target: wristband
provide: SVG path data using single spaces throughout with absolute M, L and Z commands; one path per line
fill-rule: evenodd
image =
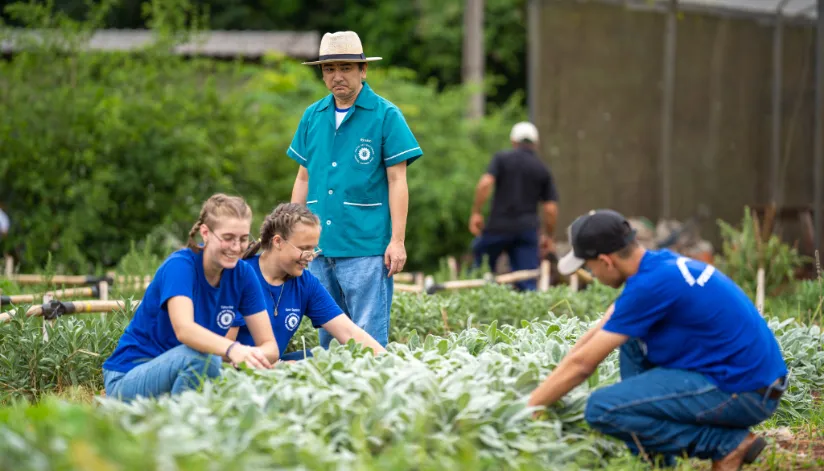
M 234 341 L 227 349 L 225 353 L 225 358 L 230 361 L 231 361 L 230 357 L 229 356 L 231 350 L 237 343 L 238 345 L 238 341 Z

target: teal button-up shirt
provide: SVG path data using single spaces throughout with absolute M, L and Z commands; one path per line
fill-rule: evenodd
M 290 158 L 307 168 L 309 179 L 306 203 L 308 208 L 320 218 L 322 227 L 319 245 L 326 257 L 354 257 L 383 255 L 391 237 L 391 222 L 386 168 L 404 162 L 409 165 L 424 154 L 398 107 L 375 93 L 364 81 L 363 88 L 338 129 L 336 128 L 334 96 L 331 94 L 309 106 L 302 117 L 287 153 Z

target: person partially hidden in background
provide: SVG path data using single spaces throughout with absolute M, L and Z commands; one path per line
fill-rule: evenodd
M 507 253 L 512 271 L 537 269 L 541 259 L 555 253 L 554 232 L 558 211 L 558 195 L 550 169 L 540 158 L 538 151 L 538 130 L 531 122 L 519 122 L 512 127 L 510 134 L 512 148 L 495 154 L 477 184 L 468 230 L 475 236 L 472 246 L 475 268 L 481 267 L 485 256 L 493 273 L 501 253 Z M 494 191 L 489 220 L 485 226 L 481 211 L 494 187 Z M 515 289 L 522 290 L 537 290 L 537 279 L 515 283 Z M 543 230 L 539 238 L 542 218 Z M 540 205 L 542 217 L 537 214 Z

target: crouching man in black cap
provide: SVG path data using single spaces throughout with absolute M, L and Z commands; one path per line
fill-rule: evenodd
M 529 406 L 549 406 L 588 378 L 613 349 L 620 347 L 620 382 L 592 392 L 584 416 L 592 428 L 624 441 L 634 454 L 644 451 L 650 459 L 662 459 L 662 465 L 674 467 L 676 455 L 713 460 L 712 470 L 737 470 L 745 463 L 753 463 L 767 442 L 748 430 L 773 415 L 787 386 L 787 368 L 776 339 L 750 299 L 732 280 L 712 266 L 666 250 L 646 250 L 639 245 L 627 220 L 614 210 L 597 210 L 577 218 L 567 230 L 573 250 L 559 261 L 559 271 L 566 276 L 585 266 L 601 283 L 624 290 L 596 326 L 582 336 L 554 371 L 530 395 Z

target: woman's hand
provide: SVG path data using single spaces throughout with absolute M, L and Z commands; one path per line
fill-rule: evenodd
M 269 362 L 264 353 L 260 348 L 237 344 L 230 350 L 229 357 L 231 363 L 235 366 L 245 363 L 252 368 L 257 369 L 269 369 L 273 368 L 272 364 Z

